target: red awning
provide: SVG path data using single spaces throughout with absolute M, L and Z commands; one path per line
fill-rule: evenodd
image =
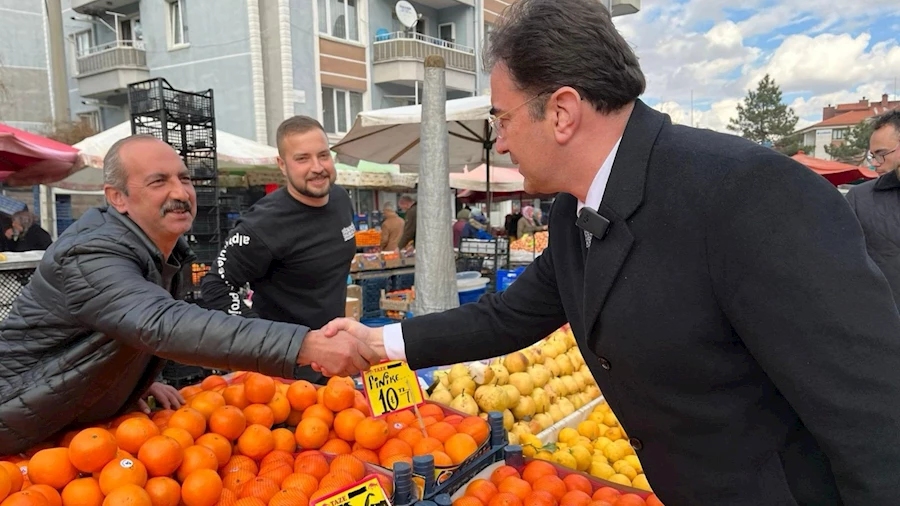
M 65 144 L 0 123 L 0 181 L 12 186 L 28 186 L 36 184 L 46 184 L 62 180 L 82 167 L 82 163 L 77 149 Z
M 820 159 L 807 155 L 802 150 L 791 157 L 794 159 L 824 177 L 835 186 L 850 183 L 862 179 L 873 179 L 877 177 L 877 173 L 864 167 L 860 167 L 840 162 Z

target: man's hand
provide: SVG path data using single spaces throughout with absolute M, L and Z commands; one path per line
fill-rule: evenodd
M 139 408 L 145 413 L 149 414 L 152 411 L 146 401 L 146 397 L 153 396 L 158 405 L 165 409 L 177 409 L 185 404 L 185 400 L 178 391 L 172 386 L 157 382 L 155 382 L 150 387 L 144 399 L 139 400 Z
M 382 328 L 372 329 L 352 319 L 346 318 L 338 318 L 324 326 L 321 330 L 325 337 L 332 338 L 341 334 L 346 333 L 350 334 L 374 352 L 378 358 L 378 362 L 372 362 L 373 365 L 388 358 L 384 347 L 382 332 Z M 318 371 L 327 376 L 329 375 L 330 370 L 325 364 L 315 361 L 311 364 L 314 370 Z
M 339 331 L 332 331 L 328 337 L 322 330 L 309 332 L 304 339 L 297 360 L 298 365 L 312 365 L 315 370 L 327 376 L 351 376 L 367 369 L 371 366 L 380 362 L 380 356 L 366 344 L 347 332 Z

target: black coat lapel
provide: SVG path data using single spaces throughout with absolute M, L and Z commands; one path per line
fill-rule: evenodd
M 653 147 L 663 127 L 670 124 L 668 116 L 653 110 L 638 100 L 630 117 L 618 149 L 599 212 L 611 222 L 605 238 L 593 238 L 585 266 L 584 287 L 584 322 L 589 342 L 593 342 L 594 328 L 608 296 L 636 239 L 626 223 L 643 202 L 649 162 Z

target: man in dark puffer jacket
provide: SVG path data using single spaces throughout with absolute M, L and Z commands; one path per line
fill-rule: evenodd
M 240 317 L 203 309 L 178 299 L 183 269 L 195 259 L 182 235 L 190 229 L 196 210 L 196 196 L 186 166 L 171 147 L 149 136 L 131 136 L 113 145 L 104 161 L 105 195 L 110 207 L 91 209 L 48 248 L 32 279 L 16 300 L 8 318 L 0 324 L 0 455 L 16 454 L 70 427 L 104 420 L 134 406 L 151 387 L 165 359 L 212 368 L 256 371 L 291 378 L 295 365 L 317 364 L 340 375 L 354 374 L 378 359 L 373 351 L 345 333 L 336 341 L 302 326 Z

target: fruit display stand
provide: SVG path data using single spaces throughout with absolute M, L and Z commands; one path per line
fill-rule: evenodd
M 593 502 L 605 501 L 609 504 L 623 504 L 638 506 L 661 506 L 659 499 L 651 492 L 621 485 L 561 466 L 555 463 L 523 457 L 521 445 L 510 445 L 504 449 L 504 459 L 486 467 L 451 495 L 452 504 L 468 505 L 470 503 L 461 500 L 468 495 L 485 502 L 483 497 L 479 498 L 483 492 L 492 495 L 507 493 L 530 495 L 539 491 L 561 496 L 553 498 L 561 504 L 589 504 Z M 552 479 L 547 480 L 544 476 L 557 476 L 559 480 Z M 530 504 L 528 499 L 520 497 L 521 501 Z M 477 490 L 482 484 L 487 490 Z M 475 490 L 468 489 L 474 483 Z M 621 496 L 633 496 L 622 500 Z M 513 477 L 507 484 L 503 482 Z M 560 489 L 554 488 L 554 482 Z M 486 480 L 489 484 L 479 481 Z M 537 484 L 543 479 L 543 483 Z
M 559 433 L 566 428 L 576 429 L 580 423 L 587 419 L 589 415 L 593 412 L 594 408 L 604 402 L 604 397 L 602 396 L 591 401 L 577 410 L 572 414 L 555 423 L 548 428 L 535 435 L 544 445 L 557 442 Z

